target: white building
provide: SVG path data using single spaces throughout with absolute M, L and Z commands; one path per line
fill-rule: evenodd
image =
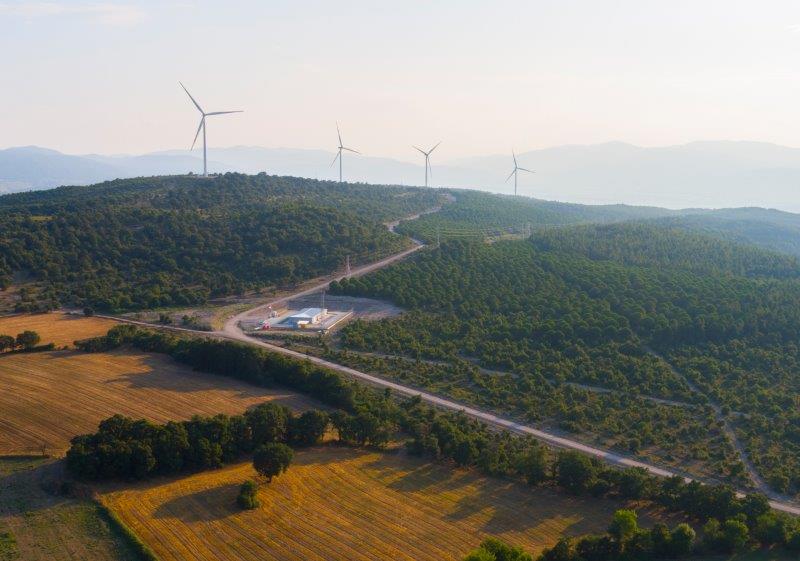
M 321 308 L 305 308 L 286 318 L 282 323 L 288 327 L 301 328 L 304 326 L 317 324 L 321 322 L 327 314 L 327 309 Z

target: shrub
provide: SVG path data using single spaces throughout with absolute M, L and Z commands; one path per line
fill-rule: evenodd
M 257 497 L 257 484 L 251 480 L 247 480 L 241 485 L 239 493 L 237 497 L 237 504 L 243 509 L 248 509 L 246 510 L 254 509 L 260 506 L 260 502 Z

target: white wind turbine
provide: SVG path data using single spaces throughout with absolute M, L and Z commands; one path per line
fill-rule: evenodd
M 423 150 L 416 146 L 413 146 L 416 150 L 423 154 L 425 158 L 425 186 L 428 187 L 428 183 L 429 169 L 432 178 L 432 169 L 430 165 L 430 154 L 442 143 L 440 142 L 426 152 Z
M 210 112 L 206 113 L 192 96 L 181 82 L 178 82 L 187 94 L 195 106 L 201 114 L 201 120 L 192 144 L 190 149 L 192 151 L 202 128 L 203 135 L 203 176 L 207 178 L 207 156 L 206 133 L 206 117 L 210 116 L 244 112 L 240 110 L 234 111 L 224 111 Z
M 535 173 L 534 171 L 518 166 L 518 165 L 514 151 L 512 149 L 512 155 L 514 163 L 514 168 L 510 175 L 507 177 L 506 182 L 513 176 L 514 178 L 514 195 L 517 196 L 517 179 L 518 171 L 522 171 L 530 173 Z
M 344 146 L 342 140 L 339 128 L 337 122 L 336 128 L 339 142 L 337 154 L 331 164 L 331 168 L 335 164 L 338 158 L 339 164 L 339 182 L 342 183 L 342 152 L 346 150 L 353 153 L 360 154 L 358 151 Z

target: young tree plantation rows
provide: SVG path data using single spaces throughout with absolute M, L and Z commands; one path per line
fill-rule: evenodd
M 761 471 L 785 490 L 797 491 L 800 486 L 797 433 L 800 426 L 797 335 L 800 331 L 800 269 L 795 258 L 640 224 L 597 225 L 545 231 L 525 240 L 493 243 L 450 241 L 435 250 L 366 277 L 342 281 L 332 289 L 345 294 L 383 297 L 411 310 L 409 314 L 375 323 L 354 322 L 343 331 L 343 344 L 357 349 L 438 359 L 475 358 L 484 366 L 516 374 L 506 382 L 506 391 L 519 394 L 518 403 L 550 380 L 580 382 L 636 394 L 701 403 L 711 400 L 727 408 Z M 649 352 L 652 348 L 673 362 L 678 372 Z M 680 429 L 691 429 L 688 414 Z M 683 375 L 701 391 L 694 393 Z M 528 414 L 536 414 L 535 401 Z

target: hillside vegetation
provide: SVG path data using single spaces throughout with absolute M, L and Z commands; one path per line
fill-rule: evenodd
M 17 275 L 24 274 L 39 282 L 39 290 L 22 293 L 17 309 L 53 308 L 60 304 L 96 307 L 104 311 L 192 304 L 204 301 L 211 297 L 289 284 L 341 268 L 348 254 L 353 264 L 372 260 L 407 247 L 408 239 L 389 233 L 380 221 L 406 216 L 434 206 L 439 198 L 434 191 L 410 188 L 351 185 L 291 178 L 229 174 L 215 178 L 171 177 L 120 180 L 89 187 L 72 187 L 0 197 L 0 286 L 9 286 Z
M 436 239 L 500 237 L 511 235 L 526 235 L 530 232 L 560 226 L 582 224 L 604 224 L 628 221 L 640 221 L 667 227 L 676 232 L 680 231 L 702 234 L 718 239 L 752 245 L 800 257 L 800 215 L 770 209 L 743 208 L 711 210 L 699 209 L 670 210 L 662 208 L 621 205 L 587 205 L 563 203 L 530 198 L 499 195 L 479 191 L 447 189 L 455 198 L 454 203 L 447 205 L 439 212 L 401 225 L 399 231 L 433 243 Z
M 333 288 L 342 293 L 386 298 L 412 311 L 402 317 L 373 323 L 355 322 L 343 331 L 343 344 L 353 349 L 452 361 L 470 359 L 512 375 L 496 377 L 476 372 L 468 376 L 451 376 L 449 392 L 478 393 L 496 409 L 508 409 L 530 420 L 560 419 L 560 427 L 574 432 L 601 432 L 626 438 L 617 444 L 634 451 L 654 445 L 668 452 L 663 458 L 705 458 L 719 473 L 735 480 L 743 476 L 743 468 L 724 437 L 721 442 L 712 411 L 701 404 L 711 401 L 746 415 L 736 418 L 755 462 L 783 491 L 800 489 L 800 470 L 796 440 L 800 373 L 796 338 L 800 328 L 800 284 L 796 259 L 639 223 L 559 229 L 536 234 L 531 239 L 490 244 L 464 241 L 447 243 L 412 260 L 362 278 L 346 280 Z M 589 398 L 560 386 L 564 382 L 576 382 L 627 393 L 628 414 L 614 414 L 607 405 L 588 406 Z M 659 407 L 641 407 L 629 394 L 643 394 L 702 406 L 671 408 L 671 415 L 658 415 Z M 668 356 L 678 371 L 650 352 L 651 347 Z M 438 376 L 429 376 L 427 384 L 446 380 Z

